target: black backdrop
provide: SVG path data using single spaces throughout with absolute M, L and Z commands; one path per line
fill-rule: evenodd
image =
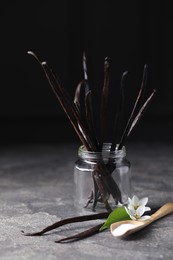
M 76 135 L 46 80 L 41 68 L 32 57 L 27 54 L 28 49 L 34 51 L 42 60 L 46 60 L 56 73 L 67 90 L 73 95 L 77 84 L 83 77 L 82 64 L 82 52 L 86 51 L 89 76 L 90 82 L 94 92 L 98 94 L 103 82 L 103 63 L 106 56 L 111 57 L 111 71 L 112 101 L 116 100 L 116 88 L 119 87 L 121 75 L 125 70 L 129 71 L 126 87 L 127 95 L 126 106 L 130 108 L 141 82 L 144 64 L 148 64 L 149 73 L 147 89 L 149 94 L 153 88 L 157 88 L 157 95 L 132 136 L 130 140 L 150 140 L 172 141 L 173 109 L 172 99 L 173 95 L 173 84 L 172 80 L 173 60 L 172 42 L 173 24 L 171 1 L 128 0 L 117 1 L 113 0 L 81 1 L 54 0 L 44 1 L 22 0 L 24 1 L 1 1 L 0 8 L 0 55 L 1 59 L 0 82 L 0 138 L 1 142 L 40 141 L 73 141 L 78 140 Z M 112 108 L 111 114 L 115 112 Z

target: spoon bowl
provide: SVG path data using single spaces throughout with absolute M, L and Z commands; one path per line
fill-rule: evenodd
M 144 228 L 144 226 L 148 225 L 150 223 L 146 223 L 149 221 L 141 221 L 131 220 L 128 220 L 124 221 L 120 221 L 112 224 L 110 228 L 113 235 L 113 236 L 118 237 L 123 237 L 131 234 L 140 230 Z
M 173 203 L 171 202 L 169 203 L 167 203 L 164 205 L 157 211 L 153 214 L 152 214 L 150 218 L 144 221 L 135 220 L 131 220 L 119 221 L 112 224 L 111 223 L 110 229 L 113 236 L 117 237 L 122 238 L 138 231 L 142 229 L 158 219 L 163 217 L 173 212 Z

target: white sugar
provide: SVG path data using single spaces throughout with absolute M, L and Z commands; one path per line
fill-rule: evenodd
M 113 235 L 114 236 L 120 236 L 126 233 L 127 230 L 133 229 L 136 225 L 132 224 L 122 224 L 113 230 L 111 230 L 111 232 Z

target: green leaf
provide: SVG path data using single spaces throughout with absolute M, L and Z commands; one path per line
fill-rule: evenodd
M 111 212 L 106 221 L 103 225 L 99 230 L 100 231 L 102 231 L 108 228 L 109 228 L 112 223 L 124 220 L 129 220 L 130 218 L 130 217 L 126 211 L 124 207 L 119 207 L 117 208 L 113 211 Z

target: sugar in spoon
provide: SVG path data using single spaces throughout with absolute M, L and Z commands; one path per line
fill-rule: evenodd
M 158 210 L 153 214 L 152 214 L 150 218 L 144 221 L 135 220 L 131 220 L 119 221 L 112 224 L 111 224 L 110 228 L 112 235 L 116 237 L 121 238 L 125 237 L 140 230 L 144 228 L 153 222 L 173 212 L 173 203 L 169 202 L 164 205 Z

